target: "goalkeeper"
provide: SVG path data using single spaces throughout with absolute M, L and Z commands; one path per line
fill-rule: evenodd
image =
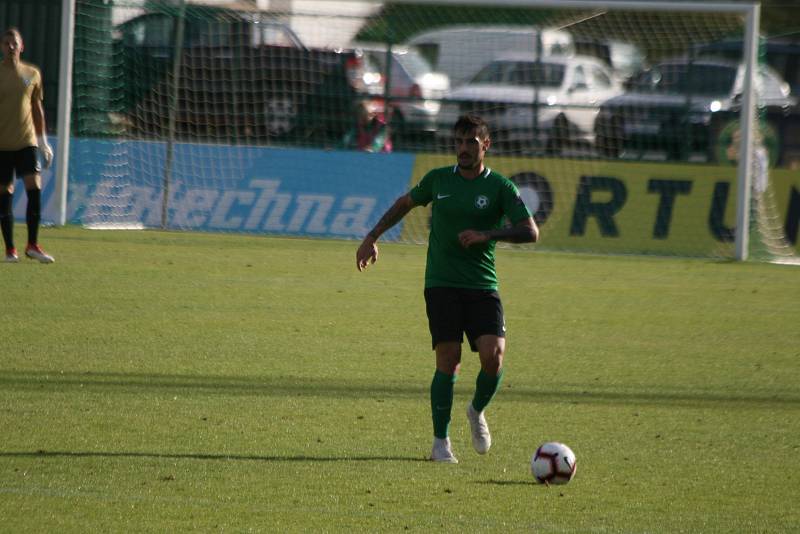
M 25 255 L 44 263 L 51 263 L 55 260 L 38 245 L 38 235 L 41 213 L 41 178 L 37 150 L 41 153 L 46 167 L 52 162 L 53 152 L 47 141 L 44 112 L 42 105 L 43 92 L 41 74 L 35 66 L 21 61 L 20 56 L 24 48 L 22 36 L 16 28 L 11 28 L 4 32 L 2 39 L 3 60 L 0 64 L 0 227 L 6 247 L 5 262 L 19 262 L 13 238 L 14 221 L 12 207 L 14 188 L 14 176 L 23 179 L 27 195 L 26 219 L 28 234 L 28 240 Z
M 479 117 L 468 115 L 459 118 L 453 129 L 457 165 L 430 170 L 408 193 L 398 198 L 361 243 L 356 254 L 357 268 L 361 271 L 378 259 L 377 240 L 383 233 L 396 224 L 414 207 L 432 203 L 432 211 L 424 290 L 428 320 L 436 362 L 430 393 L 434 437 L 430 460 L 457 464 L 448 436 L 454 387 L 461 361 L 463 335 L 466 334 L 471 350 L 478 353 L 481 368 L 477 377 L 475 394 L 467 409 L 474 449 L 484 455 L 492 445 L 484 410 L 498 389 L 502 377 L 505 346 L 505 327 L 502 304 L 498 293 L 495 266 L 495 246 L 497 240 L 515 243 L 535 242 L 540 234 L 514 183 L 484 165 L 484 157 L 491 143 L 487 124 Z M 502 224 L 506 218 L 512 223 L 509 227 Z

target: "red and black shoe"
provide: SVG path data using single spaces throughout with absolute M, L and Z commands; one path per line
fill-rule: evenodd
M 53 257 L 45 252 L 38 244 L 28 244 L 26 248 L 25 255 L 29 258 L 37 260 L 41 263 L 52 263 L 55 261 Z

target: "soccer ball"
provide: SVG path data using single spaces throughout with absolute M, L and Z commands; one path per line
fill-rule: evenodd
M 531 461 L 531 471 L 537 482 L 544 484 L 566 484 L 574 477 L 576 470 L 576 457 L 572 450 L 567 446 L 558 442 L 548 442 L 541 445 L 533 455 Z

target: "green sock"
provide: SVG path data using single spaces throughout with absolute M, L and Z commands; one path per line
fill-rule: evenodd
M 472 403 L 474 409 L 479 412 L 483 411 L 489 403 L 499 388 L 503 374 L 502 368 L 496 376 L 489 375 L 482 370 L 480 371 L 476 380 L 476 388 Z
M 431 385 L 430 395 L 431 399 L 431 408 L 434 431 L 434 436 L 441 439 L 447 438 L 448 434 L 453 398 L 454 385 L 457 379 L 457 375 L 449 375 L 436 369 Z

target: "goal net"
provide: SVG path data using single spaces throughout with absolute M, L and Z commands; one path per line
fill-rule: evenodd
M 68 221 L 101 228 L 153 227 L 186 230 L 248 232 L 355 239 L 362 237 L 388 207 L 430 168 L 454 164 L 451 127 L 461 113 L 480 114 L 492 128 L 492 143 L 486 164 L 515 181 L 542 230 L 538 249 L 606 253 L 733 257 L 793 257 L 796 245 L 786 238 L 800 186 L 794 155 L 783 134 L 796 124 L 795 99 L 781 74 L 761 56 L 752 79 L 755 120 L 747 120 L 747 23 L 755 20 L 746 5 L 649 2 L 529 2 L 425 1 L 407 2 L 262 0 L 204 4 L 165 0 L 76 0 Z M 414 210 L 385 239 L 414 243 L 427 241 L 430 206 Z M 738 185 L 751 183 L 746 195 Z

